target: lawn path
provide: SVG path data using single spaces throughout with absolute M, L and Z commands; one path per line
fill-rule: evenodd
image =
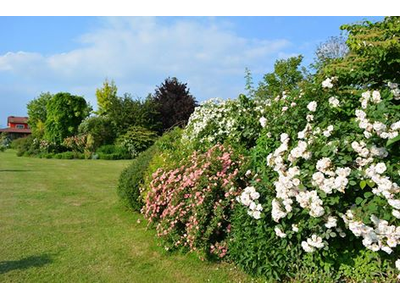
M 63 160 L 17 157 L 14 151 L 0 152 L 0 282 L 208 282 L 245 281 L 250 279 L 231 265 L 202 262 L 195 255 L 169 254 L 159 247 L 154 231 L 146 229 L 146 223 L 140 215 L 128 211 L 119 205 L 116 190 L 118 177 L 122 169 L 128 165 L 130 161 L 76 160 Z

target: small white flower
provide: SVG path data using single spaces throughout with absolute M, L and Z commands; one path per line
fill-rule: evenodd
M 298 226 L 296 225 L 298 224 L 292 224 L 292 229 L 294 232 L 298 232 L 299 230 Z
M 322 83 L 322 87 L 325 88 L 331 88 L 333 87 L 332 80 L 331 78 L 329 78 L 325 79 Z
M 285 106 L 283 107 L 282 108 L 282 112 L 284 112 L 288 110 L 288 108 L 289 107 Z
M 314 101 L 310 102 L 307 106 L 307 109 L 311 111 L 311 112 L 315 112 L 317 107 L 317 105 L 316 101 Z
M 328 218 L 327 224 L 326 222 L 325 227 L 330 228 L 336 227 L 337 225 L 337 218 L 330 216 Z
M 277 236 L 281 238 L 285 238 L 286 236 L 286 235 L 279 227 L 275 227 L 274 229 Z
M 376 173 L 381 174 L 383 174 L 386 170 L 387 169 L 385 163 L 378 163 L 375 167 L 375 169 Z
M 328 99 L 330 105 L 335 108 L 340 106 L 340 103 L 338 99 L 334 97 L 330 97 L 329 100 Z
M 398 219 L 400 219 L 400 211 L 398 210 L 392 210 L 392 215 Z
M 400 259 L 398 259 L 397 261 L 396 259 L 395 265 L 398 270 L 400 270 Z
M 267 121 L 268 120 L 264 117 L 261 117 L 259 120 L 260 123 L 263 128 L 265 128 Z
M 288 134 L 284 133 L 283 132 L 280 136 L 280 141 L 283 143 L 288 142 L 289 136 Z

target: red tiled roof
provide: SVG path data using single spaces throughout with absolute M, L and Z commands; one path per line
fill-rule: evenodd
M 26 124 L 28 121 L 28 117 L 23 117 L 9 116 L 8 119 L 8 123 L 19 123 Z
M 31 133 L 31 129 L 26 129 L 10 128 L 6 128 L 4 129 L 0 129 L 0 132 L 15 133 L 20 133 L 29 134 Z

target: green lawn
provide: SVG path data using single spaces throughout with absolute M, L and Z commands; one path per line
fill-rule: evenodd
M 231 265 L 206 262 L 200 261 L 195 254 L 168 253 L 159 246 L 153 230 L 146 229 L 146 223 L 139 214 L 128 211 L 119 205 L 116 190 L 117 180 L 122 169 L 129 164 L 129 161 L 78 160 L 64 160 L 17 157 L 14 151 L 10 150 L 0 154 L 0 282 L 229 282 L 250 281 L 248 277 Z

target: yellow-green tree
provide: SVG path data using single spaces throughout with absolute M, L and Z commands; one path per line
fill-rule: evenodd
M 110 82 L 106 79 L 103 84 L 103 88 L 96 89 L 96 95 L 98 107 L 97 115 L 107 115 L 113 102 L 118 99 L 117 98 L 117 88 L 114 81 L 113 80 Z

